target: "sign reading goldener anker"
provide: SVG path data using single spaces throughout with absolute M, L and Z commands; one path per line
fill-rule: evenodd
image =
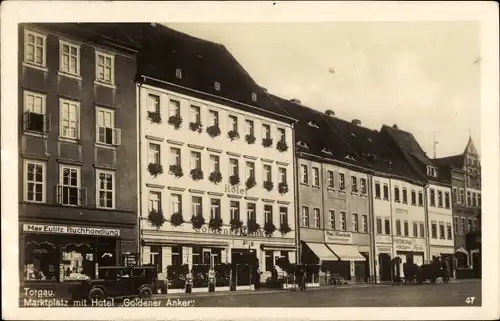
M 23 224 L 23 231 L 26 233 L 41 233 L 64 234 L 84 235 L 95 236 L 99 236 L 120 237 L 120 230 L 118 229 L 97 228 L 89 227 L 68 226 L 52 225 L 30 224 Z
M 329 243 L 330 242 L 335 243 L 333 242 L 344 243 L 352 243 L 352 234 L 351 232 L 343 231 L 325 231 L 325 242 Z

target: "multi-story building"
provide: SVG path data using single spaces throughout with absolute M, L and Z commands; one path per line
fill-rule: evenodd
M 366 282 L 373 276 L 372 256 L 369 214 L 369 190 L 367 169 L 362 167 L 363 161 L 357 159 L 358 155 L 335 131 L 333 122 L 344 122 L 328 115 L 301 105 L 297 100 L 288 101 L 274 96 L 277 102 L 299 121 L 296 126 L 298 211 L 296 224 L 300 226 L 301 262 L 307 264 L 321 264 L 324 271 L 339 274 L 348 280 Z M 323 272 L 319 281 L 323 283 Z
M 479 157 L 473 142 L 470 138 L 463 153 L 458 155 L 433 160 L 438 167 L 438 170 L 448 177 L 448 182 L 452 184 L 452 204 L 454 220 L 454 232 L 455 256 L 457 272 L 457 276 L 460 274 L 473 276 L 471 274 L 478 276 L 480 273 L 480 260 L 479 249 L 475 246 L 468 246 L 466 239 L 467 233 L 477 233 L 479 229 L 478 218 L 481 208 L 481 169 Z M 473 274 L 467 271 L 473 268 Z
M 454 266 L 454 257 L 453 218 L 451 204 L 451 185 L 447 180 L 447 175 L 439 172 L 436 166 L 427 156 L 411 133 L 399 129 L 395 126 L 391 127 L 383 126 L 382 131 L 393 141 L 403 154 L 407 161 L 420 176 L 426 180 L 427 184 L 424 191 L 424 205 L 426 212 L 429 246 L 429 259 L 438 257 L 446 261 L 453 274 Z
M 241 270 L 235 274 L 241 265 L 253 264 L 255 257 L 260 261 L 260 271 L 270 271 L 279 257 L 284 256 L 295 263 L 296 248 L 293 127 L 295 120 L 271 101 L 266 92 L 256 84 L 223 46 L 188 36 L 160 25 L 142 25 L 141 30 L 143 39 L 138 57 L 138 76 L 139 152 L 141 255 L 143 264 L 157 264 L 159 272 L 165 272 L 170 266 L 233 263 L 233 277 L 238 279 L 238 284 L 248 284 L 250 278 Z
M 136 160 L 137 142 L 134 77 L 136 69 L 135 48 L 132 44 L 99 35 L 75 24 L 24 24 L 19 27 L 19 118 L 19 145 L 20 157 L 19 178 L 19 195 L 20 249 L 19 256 L 21 284 L 46 288 L 51 284 L 95 277 L 99 266 L 120 264 L 124 252 L 135 252 L 137 247 L 137 189 Z

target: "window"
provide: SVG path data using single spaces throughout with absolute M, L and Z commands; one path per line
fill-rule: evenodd
M 378 217 L 376 219 L 376 224 L 377 234 L 382 234 L 382 219 Z
M 248 203 L 247 206 L 247 216 L 248 220 L 256 221 L 256 207 L 255 203 Z
M 362 215 L 362 232 L 367 233 L 368 233 L 368 216 L 366 215 Z
M 361 194 L 367 194 L 366 181 L 365 177 L 360 179 L 361 190 Z
M 280 224 L 288 224 L 288 208 L 286 207 L 280 207 Z
M 235 176 L 239 177 L 239 171 L 238 160 L 233 158 L 230 158 L 229 161 L 230 164 L 229 169 L 230 170 L 229 173 L 230 176 Z
M 438 191 L 438 207 L 443 207 L 443 193 L 442 191 Z
M 80 46 L 67 42 L 60 40 L 60 71 L 66 73 L 78 76 L 80 73 Z
M 478 207 L 481 207 L 481 195 L 482 194 L 478 193 Z
M 220 172 L 220 157 L 217 155 L 210 155 L 210 167 L 212 172 Z
M 339 180 L 340 190 L 344 191 L 346 187 L 345 186 L 345 175 L 343 173 L 339 173 Z
M 170 212 L 171 210 L 170 214 L 179 213 L 183 212 L 182 211 L 182 195 L 178 194 L 171 194 L 171 198 L 170 201 L 171 203 Z
M 478 224 L 477 219 L 473 219 L 472 223 L 473 231 L 477 231 L 478 227 L 477 224 L 477 222 Z
M 431 237 L 435 239 L 437 239 L 437 223 L 434 221 L 432 221 L 431 226 Z
M 219 82 L 215 82 L 214 84 L 214 88 L 216 91 L 220 91 L 221 87 L 221 84 Z
M 418 204 L 419 206 L 423 206 L 423 193 L 424 192 L 420 191 L 418 193 Z
M 401 236 L 401 221 L 398 219 L 396 219 L 396 234 L 397 236 Z
M 36 202 L 40 203 L 45 202 L 45 194 L 46 174 L 45 170 L 46 164 L 42 162 L 26 160 L 24 164 L 25 195 L 24 200 L 30 202 Z
M 64 205 L 71 205 L 76 206 L 80 205 L 80 186 L 81 182 L 80 175 L 80 168 L 73 166 L 61 165 L 59 175 L 60 173 L 59 184 L 57 187 L 57 191 L 58 203 Z
M 471 192 L 469 191 L 467 191 L 467 205 L 470 206 L 472 205 L 472 199 Z
M 375 197 L 379 199 L 381 198 L 381 194 L 380 183 L 376 182 L 375 185 Z
M 32 31 L 25 30 L 24 35 L 24 62 L 42 67 L 46 67 L 46 36 Z
M 434 189 L 430 189 L 430 206 L 436 206 L 435 201 L 435 191 Z
M 414 222 L 413 223 L 413 237 L 418 237 L 418 224 Z
M 200 124 L 201 122 L 201 113 L 200 108 L 199 106 L 191 105 L 190 110 L 190 122 L 197 124 Z
M 113 145 L 120 145 L 120 134 L 119 129 L 114 128 L 114 111 L 109 109 L 101 108 L 96 108 L 97 118 L 97 142 L 102 144 Z
M 404 236 L 409 236 L 409 223 L 408 221 L 404 221 L 403 224 L 403 228 Z
M 201 153 L 196 151 L 191 151 L 190 168 L 191 170 L 196 169 L 201 169 Z
M 461 224 L 460 228 L 460 232 L 461 234 L 465 234 L 466 232 L 466 220 L 463 216 L 461 219 L 460 217 Z
M 452 198 L 453 203 L 457 203 L 458 199 L 458 192 L 456 187 L 453 187 Z
M 357 178 L 355 176 L 351 176 L 351 182 L 352 184 L 351 189 L 352 193 L 357 193 L 358 191 L 357 182 Z
M 182 70 L 180 69 L 176 69 L 176 73 L 175 71 L 176 77 L 178 79 L 182 79 Z
M 181 165 L 181 152 L 180 148 L 172 147 L 170 149 L 170 165 L 182 166 Z
M 115 173 L 110 171 L 96 170 L 97 184 L 97 207 L 102 208 L 109 208 L 111 209 L 115 207 L 114 192 L 115 188 L 114 183 L 114 179 Z
M 209 116 L 208 127 L 213 126 L 219 127 L 219 115 L 217 111 L 213 110 L 209 110 Z
M 427 175 L 433 177 L 437 177 L 437 168 L 436 168 L 432 166 L 427 166 Z
M 219 219 L 221 218 L 220 199 L 211 199 L 210 208 L 210 219 Z
M 266 124 L 263 124 L 263 138 L 268 139 L 272 138 L 271 137 L 271 129 L 270 125 Z
M 399 188 L 398 187 L 394 187 L 394 201 L 396 202 L 400 202 Z
M 353 222 L 352 220 L 353 225 L 352 229 L 354 232 L 358 232 L 359 230 L 359 219 L 358 214 L 354 213 L 352 214 L 352 218 Z
M 265 271 L 272 271 L 274 267 L 274 260 L 273 251 L 264 251 L 265 255 Z
M 445 207 L 446 209 L 450 209 L 450 196 L 449 192 L 445 192 Z
M 408 203 L 407 194 L 407 189 L 403 187 L 402 190 L 402 201 L 405 205 L 406 204 Z
M 161 192 L 155 191 L 150 191 L 149 196 L 149 203 L 148 208 L 149 212 L 154 211 L 152 210 L 157 211 L 162 209 L 161 200 Z
M 460 189 L 460 198 L 459 203 L 465 204 L 463 203 L 465 203 L 464 190 L 465 189 Z
M 195 216 L 202 215 L 202 197 L 196 196 L 192 196 L 192 206 L 191 210 L 192 212 L 192 216 Z
M 459 217 L 455 216 L 454 217 L 454 223 L 453 227 L 455 232 L 458 232 L 459 230 Z
M 273 209 L 272 205 L 264 205 L 264 215 L 265 223 L 272 223 L 273 221 Z
M 330 229 L 334 229 L 336 228 L 335 223 L 335 212 L 334 210 L 330 210 L 329 213 L 329 225 Z
M 314 214 L 314 218 L 313 216 L 314 221 L 313 224 L 314 222 L 314 227 L 316 228 L 320 228 L 320 209 L 316 208 L 313 209 Z
M 245 120 L 245 134 L 253 137 L 254 135 L 255 137 L 254 122 L 252 120 Z
M 420 231 L 420 237 L 425 237 L 426 233 L 425 235 L 425 224 L 423 223 L 419 223 Z
M 96 81 L 99 82 L 114 85 L 114 56 L 100 52 L 96 51 Z
M 384 200 L 389 200 L 389 188 L 387 184 L 384 184 Z
M 477 205 L 477 194 L 475 193 L 473 193 L 472 206 L 476 207 Z
M 285 183 L 286 185 L 287 181 L 287 175 L 286 168 L 280 167 L 279 170 L 279 183 Z
M 391 233 L 391 228 L 390 228 L 391 226 L 390 219 L 386 218 L 385 221 L 385 234 L 390 235 Z
M 171 257 L 172 265 L 174 266 L 178 266 L 182 265 L 183 254 L 182 251 L 182 246 L 175 246 L 171 248 Z
M 23 129 L 25 131 L 30 131 L 40 133 L 44 133 L 48 131 L 47 121 L 49 118 L 46 114 L 46 96 L 42 94 L 26 91 L 24 91 L 24 100 Z
M 272 180 L 272 169 L 271 165 L 264 164 L 263 167 L 263 178 L 264 182 L 271 182 Z
M 447 239 L 450 240 L 453 238 L 452 233 L 452 227 L 450 223 L 446 223 L 447 235 Z
M 149 163 L 156 164 L 160 164 L 160 145 L 158 144 L 153 143 L 149 143 L 148 159 Z
M 444 222 L 439 222 L 439 233 L 440 239 L 445 239 L 445 226 Z
M 239 221 L 240 219 L 240 212 L 239 210 L 240 206 L 238 201 L 230 201 L 230 214 L 231 220 L 235 220 Z
M 180 101 L 172 99 L 170 99 L 169 102 L 169 117 L 180 117 Z
M 340 213 L 340 224 L 341 230 L 346 231 L 347 229 L 346 222 L 347 224 L 346 217 L 346 212 L 342 211 Z
M 158 273 L 162 273 L 162 247 L 160 246 L 151 246 L 150 249 L 150 264 L 151 264 L 157 267 L 157 271 Z M 142 271 L 139 269 L 135 270 L 132 270 L 132 273 L 136 271 Z
M 315 167 L 312 167 L 313 184 L 313 186 L 318 187 L 319 187 L 320 183 L 319 174 L 319 169 Z
M 411 205 L 414 205 L 415 207 L 416 203 L 416 192 L 415 190 L 411 190 Z
M 309 208 L 305 206 L 303 206 L 302 209 L 301 218 L 302 226 L 307 227 L 309 227 Z
M 251 179 L 255 180 L 255 164 L 256 163 L 247 161 L 246 164 L 246 171 L 247 179 Z
M 153 113 L 160 113 L 160 96 L 153 94 L 148 94 L 147 105 L 147 111 Z
M 469 218 L 467 220 L 467 232 L 469 232 L 473 231 L 472 224 L 472 220 L 473 219 Z
M 286 134 L 285 129 L 281 128 L 276 129 L 278 130 L 278 138 L 280 142 L 286 142 Z
M 334 173 L 333 171 L 329 171 L 327 172 L 328 180 L 328 187 L 333 188 L 334 186 Z
M 301 183 L 304 184 L 308 184 L 308 169 L 306 165 L 301 165 Z
M 238 120 L 237 116 L 230 115 L 229 118 L 229 125 L 230 131 L 233 131 L 238 132 Z

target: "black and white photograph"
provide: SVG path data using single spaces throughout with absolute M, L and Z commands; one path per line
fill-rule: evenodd
M 86 320 L 116 319 L 199 318 L 319 319 L 499 319 L 499 157 L 498 6 L 491 2 L 204 2 L 51 2 L 7 1 L 2 6 L 1 32 L 2 212 L 2 313 L 7 319 Z

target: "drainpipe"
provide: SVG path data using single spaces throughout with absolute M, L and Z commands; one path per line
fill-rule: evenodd
M 136 89 L 137 105 L 137 114 L 138 126 L 137 124 L 138 132 L 138 152 L 137 158 L 138 166 L 137 164 L 138 182 L 138 197 L 137 226 L 138 230 L 137 235 L 137 242 L 139 257 L 142 266 L 143 259 L 142 254 L 142 248 L 141 244 L 142 240 L 142 232 L 141 228 L 142 218 L 142 156 L 142 124 L 141 94 L 142 84 L 138 82 Z
M 424 203 L 424 214 L 426 229 L 425 227 L 427 245 L 426 249 L 427 261 L 431 261 L 430 252 L 430 244 L 431 232 L 429 224 L 429 219 L 428 198 L 428 194 L 429 184 L 425 184 L 427 185 L 424 185 L 424 195 L 423 199 Z
M 394 241 L 395 225 L 395 221 L 393 220 L 394 216 L 393 212 L 392 193 L 392 179 L 389 175 L 389 183 L 388 200 L 390 204 L 390 218 L 391 224 L 390 222 L 391 232 L 391 240 L 393 255 L 393 257 L 391 261 L 391 278 L 393 283 L 395 282 L 394 277 L 393 268 L 394 270 L 393 260 L 396 258 L 397 254 L 395 251 L 394 246 Z
M 293 181 L 294 187 L 294 219 L 295 223 L 296 249 L 296 264 L 301 264 L 301 256 L 302 250 L 301 252 L 300 229 L 300 221 L 298 213 L 299 209 L 299 179 L 298 172 L 299 174 L 298 165 L 297 157 L 300 156 L 296 154 L 295 131 L 294 124 L 292 124 L 292 132 L 293 154 L 293 167 L 294 177 Z
M 368 217 L 369 215 L 370 233 L 370 244 L 371 242 L 370 251 L 371 251 L 370 256 L 372 258 L 373 276 L 374 277 L 373 282 L 377 284 L 377 266 L 376 247 L 376 243 L 375 232 L 376 232 L 374 207 L 373 194 L 373 173 L 367 173 L 367 183 L 368 194 L 369 208 L 369 212 Z

